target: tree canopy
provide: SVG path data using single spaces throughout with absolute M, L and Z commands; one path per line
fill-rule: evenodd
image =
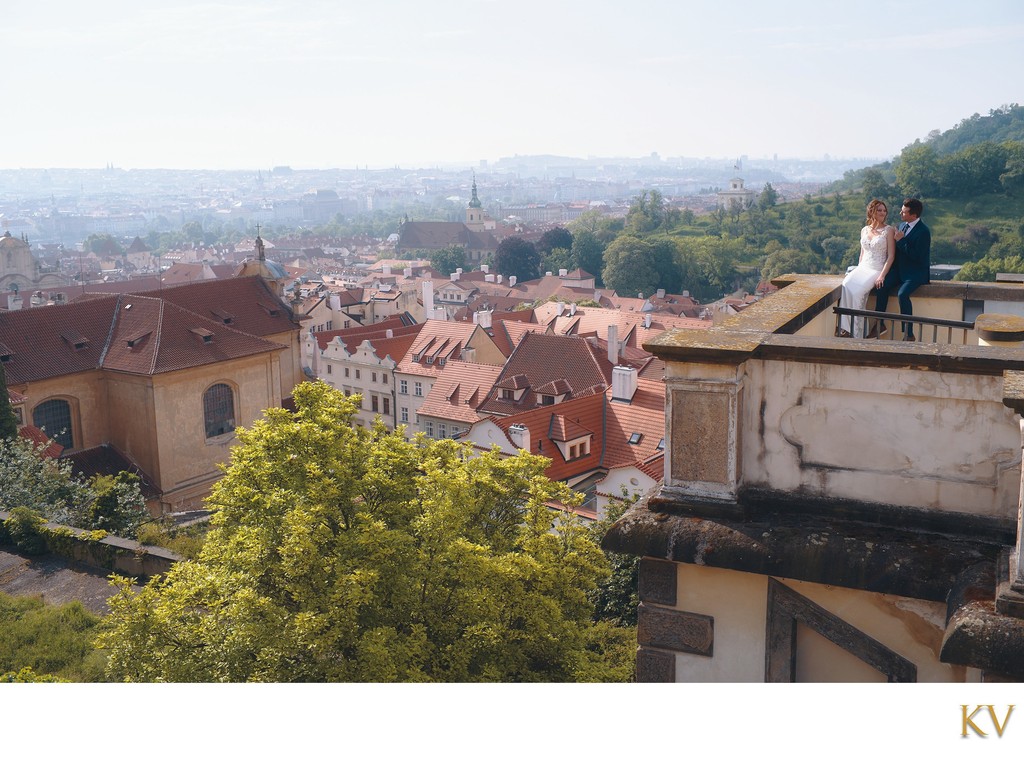
M 463 246 L 454 244 L 431 252 L 429 258 L 432 267 L 446 276 L 465 266 L 466 256 L 466 251 Z
M 215 487 L 208 504 L 219 511 L 198 560 L 179 564 L 136 594 L 121 580 L 100 645 L 109 650 L 109 676 L 120 681 L 567 681 L 582 678 L 601 680 L 608 667 L 593 644 L 592 604 L 587 596 L 608 573 L 607 561 L 587 530 L 570 516 L 557 517 L 547 505 L 553 500 L 575 503 L 570 489 L 543 476 L 548 460 L 526 453 L 503 459 L 494 451 L 476 457 L 470 448 L 453 440 L 405 439 L 401 430 L 352 428 L 355 402 L 319 381 L 295 388 L 295 411 L 271 409 L 249 429 L 240 429 L 225 476 Z
M 17 420 L 10 402 L 9 393 L 6 384 L 5 372 L 2 363 L 0 363 L 0 441 L 13 439 L 17 434 Z
M 524 281 L 537 278 L 540 274 L 540 268 L 541 258 L 534 244 L 517 236 L 512 236 L 502 240 L 495 251 L 493 263 L 497 273 L 507 276 L 516 276 L 520 281 Z

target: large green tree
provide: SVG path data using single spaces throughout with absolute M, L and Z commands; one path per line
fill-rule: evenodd
M 466 251 L 464 247 L 460 245 L 453 244 L 441 249 L 430 252 L 430 259 L 431 267 L 437 270 L 447 276 L 459 269 L 465 266 L 466 256 Z
M 632 234 L 624 233 L 615 239 L 605 250 L 603 277 L 604 283 L 622 296 L 634 297 L 639 293 L 647 298 L 660 288 L 664 288 L 669 292 L 677 292 L 680 284 L 680 274 L 677 260 L 678 250 L 676 244 L 669 238 L 642 238 Z
M 118 681 L 535 681 L 601 680 L 610 668 L 603 661 L 616 645 L 595 647 L 590 593 L 608 572 L 606 560 L 586 529 L 573 518 L 554 514 L 547 505 L 555 499 L 573 503 L 570 490 L 543 477 L 548 460 L 524 453 L 507 459 L 490 452 L 479 456 L 455 441 L 406 440 L 401 432 L 351 427 L 355 403 L 322 383 L 307 383 L 295 388 L 295 411 L 272 409 L 240 436 L 224 478 L 216 486 L 208 502 L 218 512 L 198 560 L 180 563 L 136 594 L 122 580 L 99 644 L 109 650 L 109 675 Z
M 0 441 L 13 439 L 17 434 L 17 420 L 10 402 L 9 393 L 6 384 L 5 372 L 2 363 L 0 363 Z
M 536 279 L 540 274 L 541 258 L 534 244 L 516 235 L 502 240 L 495 251 L 493 263 L 497 273 L 507 276 L 515 276 L 521 281 Z

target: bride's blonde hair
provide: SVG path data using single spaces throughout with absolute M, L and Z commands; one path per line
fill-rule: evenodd
M 874 226 L 874 213 L 878 206 L 882 206 L 888 213 L 888 207 L 882 200 L 874 199 L 867 205 L 866 218 L 866 222 L 868 226 Z

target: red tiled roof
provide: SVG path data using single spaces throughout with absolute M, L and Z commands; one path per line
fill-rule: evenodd
M 262 278 L 255 276 L 202 281 L 143 293 L 148 296 L 158 298 L 204 316 L 216 318 L 214 310 L 224 310 L 234 315 L 231 328 L 262 337 L 282 333 L 295 329 L 299 321 L 290 308 L 281 302 Z
M 20 437 L 33 443 L 37 450 L 45 457 L 55 459 L 59 457 L 63 450 L 63 446 L 50 438 L 44 431 L 33 425 L 24 425 L 17 430 Z
M 472 424 L 483 417 L 475 410 L 485 398 L 501 371 L 501 367 L 460 361 L 453 361 L 448 363 L 432 386 L 419 410 L 420 416 L 430 416 Z
M 154 292 L 160 294 L 198 288 L 214 299 L 198 313 L 162 298 L 140 295 L 100 296 L 61 306 L 44 307 L 0 314 L 0 340 L 11 350 L 11 358 L 5 365 L 8 383 L 13 385 L 101 368 L 136 374 L 153 374 L 187 368 L 269 351 L 282 350 L 281 345 L 241 330 L 241 323 L 251 322 L 271 333 L 280 332 L 285 324 L 296 329 L 288 317 L 253 314 L 260 306 L 244 303 L 245 294 L 261 293 L 251 282 L 225 288 L 229 297 L 216 300 L 221 287 L 233 281 L 210 281 L 211 289 L 198 284 Z M 231 327 L 206 315 L 223 308 L 246 317 L 232 320 Z
M 99 475 L 115 475 L 123 471 L 131 472 L 140 478 L 140 490 L 144 498 L 148 500 L 159 497 L 161 492 L 155 485 L 151 477 L 131 459 L 109 444 L 104 444 L 99 446 L 70 453 L 62 458 L 71 462 L 72 468 L 76 473 L 89 479 Z
M 551 335 L 533 332 L 524 336 L 506 363 L 496 388 L 528 388 L 519 401 L 491 398 L 481 407 L 490 414 L 509 415 L 529 409 L 537 404 L 536 389 L 558 380 L 565 382 L 568 386 L 570 395 L 577 396 L 596 386 L 603 390 L 610 381 L 612 366 L 605 357 L 600 356 L 586 340 L 573 336 Z
M 462 350 L 478 328 L 475 324 L 435 320 L 426 320 L 413 345 L 402 360 L 395 371 L 403 373 L 431 377 L 438 377 L 444 368 L 438 363 L 439 358 L 447 361 L 460 359 Z M 480 329 L 487 341 L 491 339 Z
M 314 334 L 321 350 L 325 350 L 328 344 L 333 341 L 335 337 L 339 337 L 350 353 L 365 339 L 386 338 L 387 330 L 392 330 L 393 337 L 417 334 L 422 326 L 417 324 L 407 325 L 400 315 L 393 315 L 380 322 L 368 325 L 359 325 L 348 328 L 318 332 Z

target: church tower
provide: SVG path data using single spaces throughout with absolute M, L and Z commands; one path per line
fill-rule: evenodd
M 484 211 L 478 196 L 477 186 L 474 172 L 472 186 L 471 197 L 466 210 L 466 219 L 465 224 L 468 229 L 475 231 L 493 230 L 496 226 L 494 222 Z

